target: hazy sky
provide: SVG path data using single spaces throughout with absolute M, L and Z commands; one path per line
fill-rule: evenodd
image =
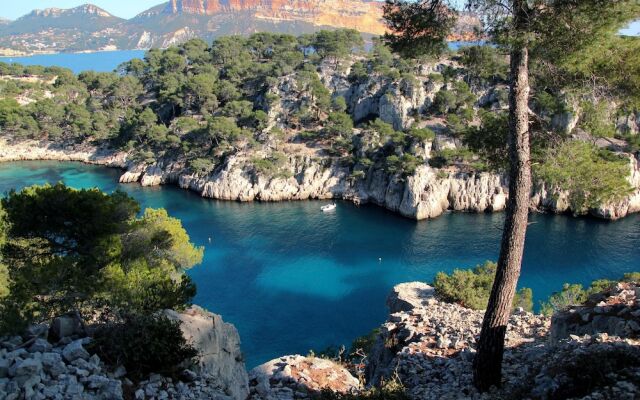
M 167 1 L 168 0 L 0 0 L 4 3 L 0 9 L 0 16 L 5 18 L 14 19 L 26 14 L 32 10 L 38 8 L 47 8 L 52 7 L 65 8 L 69 8 L 84 4 L 89 2 L 98 6 L 117 16 L 124 18 L 130 18 L 147 9 Z M 627 34 L 636 35 L 640 35 L 640 20 L 631 25 L 631 27 L 623 32 Z M 458 3 L 463 2 L 460 0 L 456 0 Z
M 0 16 L 11 19 L 15 19 L 28 13 L 34 9 L 40 9 L 53 7 L 62 8 L 69 8 L 88 3 L 94 4 L 119 17 L 126 18 L 130 18 L 147 9 L 167 1 L 168 0 L 16 0 L 0 0 L 3 4 L 0 8 Z

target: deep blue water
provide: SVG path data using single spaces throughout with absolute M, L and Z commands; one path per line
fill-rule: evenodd
M 23 57 L 0 57 L 0 62 L 11 63 L 18 63 L 24 65 L 56 66 L 70 69 L 75 73 L 79 73 L 83 71 L 92 70 L 99 72 L 113 72 L 120 64 L 135 58 L 143 58 L 145 53 L 143 50 L 121 50 L 117 51 L 110 51 L 90 53 L 65 53 L 38 55 Z
M 437 271 L 471 267 L 497 257 L 503 215 L 451 213 L 433 220 L 417 222 L 400 217 L 375 206 L 356 207 L 347 202 L 339 202 L 336 213 L 324 214 L 319 211 L 322 201 L 244 204 L 203 199 L 196 194 L 172 187 L 143 188 L 136 184 L 121 185 L 116 182 L 120 171 L 75 163 L 37 162 L 0 164 L 0 193 L 33 184 L 62 181 L 74 187 L 96 187 L 109 192 L 118 189 L 126 191 L 147 207 L 164 207 L 174 216 L 180 218 L 194 242 L 206 247 L 204 262 L 189 272 L 199 287 L 195 302 L 221 315 L 239 328 L 249 368 L 280 355 L 323 349 L 332 344 L 349 344 L 353 338 L 368 332 L 386 319 L 385 298 L 394 284 L 414 280 L 430 281 Z M 640 269 L 640 216 L 636 215 L 614 222 L 536 214 L 531 216 L 520 286 L 533 287 L 535 300 L 545 299 L 565 282 L 589 283 L 597 278 L 616 278 L 627 272 Z

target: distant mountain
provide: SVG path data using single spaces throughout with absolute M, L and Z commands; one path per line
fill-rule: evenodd
M 119 18 L 98 7 L 89 4 L 66 10 L 54 8 L 34 11 L 18 20 L 4 24 L 0 23 L 0 53 L 17 53 L 88 51 L 122 49 L 146 49 L 152 47 L 167 47 L 198 36 L 208 41 L 218 36 L 234 34 L 248 34 L 263 31 L 297 34 L 314 32 L 320 29 L 343 28 L 353 28 L 365 33 L 377 35 L 384 33 L 385 27 L 382 18 L 382 2 L 374 0 L 171 0 L 143 12 L 129 20 Z M 452 39 L 464 39 L 472 30 L 471 26 L 479 23 L 478 18 L 464 18 L 460 26 L 461 34 Z
M 26 52 L 63 51 L 78 51 L 117 48 L 118 44 L 116 39 L 120 30 L 119 28 L 126 20 L 116 17 L 104 10 L 94 5 L 87 4 L 69 9 L 50 8 L 42 10 L 36 10 L 16 20 L 4 25 L 0 25 L 0 47 Z

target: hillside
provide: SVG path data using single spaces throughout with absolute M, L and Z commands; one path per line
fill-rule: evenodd
M 121 46 L 119 40 L 123 33 L 120 27 L 125 20 L 114 16 L 97 6 L 87 4 L 69 9 L 52 8 L 41 10 L 36 10 L 16 20 L 0 25 L 0 47 L 26 53 L 43 52 L 75 51 L 111 49 Z
M 75 153 L 56 153 L 61 144 L 105 145 L 126 155 L 127 172 L 121 177 L 121 182 L 139 182 L 144 185 L 175 184 L 210 198 L 244 201 L 267 201 L 340 198 L 360 203 L 374 203 L 413 219 L 435 218 L 448 210 L 482 212 L 503 210 L 508 196 L 506 153 L 507 56 L 488 46 L 465 48 L 458 54 L 427 62 L 393 57 L 388 48 L 376 41 L 371 52 L 355 51 L 365 45 L 360 35 L 346 29 L 300 37 L 263 33 L 244 38 L 218 37 L 211 47 L 201 40 L 192 40 L 174 49 L 149 51 L 144 60 L 134 60 L 124 65 L 125 75 L 85 73 L 77 77 L 63 70 L 5 67 L 2 75 L 43 75 L 45 81 L 56 75 L 59 82 L 54 86 L 11 80 L 0 86 L 6 98 L 0 135 L 18 147 L 5 144 L 0 159 L 91 159 L 92 148 L 78 148 Z M 634 103 L 635 81 L 623 81 L 624 95 L 612 102 L 594 97 L 587 89 L 574 88 L 570 96 L 559 97 L 563 86 L 549 86 L 530 102 L 538 121 L 533 136 L 537 185 L 531 199 L 531 208 L 616 219 L 640 210 L 640 162 L 639 148 L 640 114 L 627 108 Z M 640 42 L 614 38 L 612 46 L 634 52 Z M 36 139 L 52 145 L 52 149 L 21 146 L 21 142 Z M 536 81 L 549 85 L 544 74 L 536 74 Z M 308 55 L 305 45 L 317 50 Z M 633 69 L 634 62 L 620 66 Z
M 172 0 L 146 10 L 128 21 L 119 18 L 98 7 L 89 4 L 70 9 L 51 8 L 43 10 L 36 10 L 14 21 L 0 22 L 0 54 L 10 55 L 49 52 L 95 51 L 99 50 L 165 48 L 192 38 L 201 38 L 209 42 L 216 37 L 235 34 L 246 35 L 258 32 L 288 33 L 296 35 L 315 32 L 321 29 L 346 28 L 355 29 L 368 35 L 381 35 L 385 30 L 382 14 L 382 2 L 371 0 L 295 0 L 275 1 Z M 451 40 L 467 40 L 472 38 L 474 26 L 479 24 L 478 18 L 464 14 Z

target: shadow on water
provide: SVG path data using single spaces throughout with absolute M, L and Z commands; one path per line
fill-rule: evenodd
M 38 183 L 63 181 L 74 187 L 97 187 L 109 192 L 118 189 L 126 191 L 145 207 L 164 207 L 174 216 L 180 218 L 194 242 L 206 248 L 203 264 L 189 271 L 199 288 L 194 302 L 220 314 L 239 328 L 249 368 L 279 355 L 322 349 L 333 344 L 349 344 L 355 337 L 366 333 L 385 320 L 385 298 L 393 284 L 413 280 L 430 281 L 438 271 L 470 267 L 497 258 L 503 215 L 451 213 L 433 220 L 417 222 L 403 218 L 376 206 L 357 206 L 341 201 L 334 213 L 322 213 L 319 207 L 327 202 L 315 201 L 245 204 L 204 199 L 196 194 L 172 187 L 143 188 L 136 184 L 121 185 L 116 182 L 120 171 L 82 164 L 48 162 L 0 163 L 0 193 Z M 640 217 L 636 215 L 614 222 L 536 214 L 531 216 L 520 286 L 532 287 L 536 301 L 545 299 L 565 282 L 587 283 L 598 278 L 615 278 L 634 269 L 640 260 Z

